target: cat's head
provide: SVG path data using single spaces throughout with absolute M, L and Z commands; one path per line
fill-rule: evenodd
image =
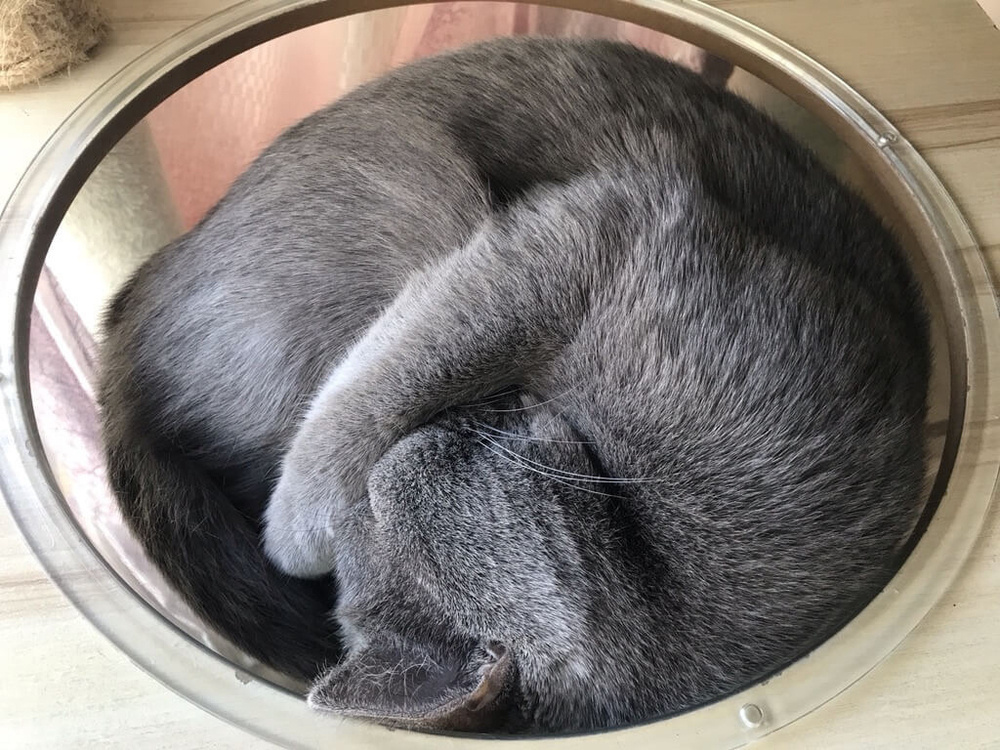
M 485 732 L 540 731 L 607 725 L 622 717 L 604 655 L 614 652 L 614 643 L 593 649 L 596 622 L 613 626 L 614 612 L 630 611 L 609 579 L 614 563 L 594 539 L 612 536 L 601 530 L 609 497 L 589 445 L 551 405 L 505 403 L 442 419 L 404 439 L 377 464 L 369 479 L 370 514 L 339 530 L 337 574 L 340 595 L 337 616 L 350 655 L 320 678 L 309 696 L 313 707 L 409 729 Z

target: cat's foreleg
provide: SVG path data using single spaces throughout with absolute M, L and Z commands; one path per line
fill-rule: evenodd
M 288 574 L 307 577 L 327 573 L 335 567 L 338 515 L 346 513 L 371 513 L 365 490 L 369 470 L 398 440 L 445 409 L 489 395 L 502 388 L 538 378 L 555 353 L 573 335 L 587 300 L 576 273 L 569 266 L 580 253 L 580 248 L 544 246 L 544 242 L 514 247 L 511 236 L 484 232 L 467 245 L 415 277 L 332 372 L 308 412 L 283 463 L 282 475 L 266 510 L 264 540 L 266 554 Z

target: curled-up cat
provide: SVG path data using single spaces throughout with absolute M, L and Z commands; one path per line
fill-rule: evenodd
M 110 476 L 125 516 L 155 561 L 206 620 L 272 666 L 316 679 L 309 702 L 321 708 L 404 727 L 541 733 L 618 726 L 690 708 L 770 674 L 821 641 L 884 585 L 922 507 L 923 429 L 930 357 L 926 319 L 917 286 L 896 243 L 869 208 L 778 127 L 744 101 L 657 57 L 620 43 L 524 39 L 489 42 L 405 67 L 359 89 L 287 131 L 252 165 L 204 221 L 144 264 L 108 309 L 101 400 Z

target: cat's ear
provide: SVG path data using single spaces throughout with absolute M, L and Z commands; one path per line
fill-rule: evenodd
M 515 678 L 515 668 L 506 648 L 499 644 L 461 649 L 464 653 L 442 654 L 392 638 L 373 642 L 321 677 L 311 690 L 308 700 L 311 707 L 407 729 L 482 732 L 495 729 L 508 718 Z

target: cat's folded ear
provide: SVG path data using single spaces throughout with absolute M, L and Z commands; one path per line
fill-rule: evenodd
M 437 653 L 390 636 L 373 642 L 319 679 L 310 692 L 308 700 L 311 707 L 401 728 L 430 731 L 486 732 L 498 729 L 509 721 L 516 671 L 507 648 L 493 642 L 485 647 L 474 646 L 451 653 Z

